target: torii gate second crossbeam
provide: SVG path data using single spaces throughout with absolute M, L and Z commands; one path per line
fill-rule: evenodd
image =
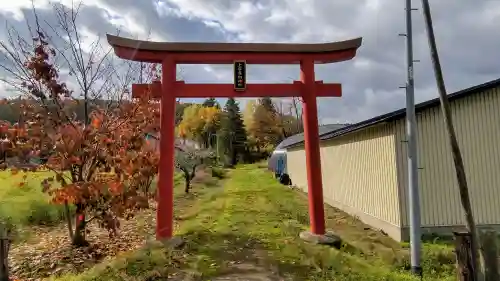
M 361 46 L 362 38 L 338 42 L 318 44 L 280 44 L 258 43 L 178 43 L 142 41 L 107 35 L 107 39 L 117 56 L 123 59 L 162 64 L 162 81 L 149 84 L 132 84 L 133 95 L 140 95 L 151 89 L 154 97 L 161 100 L 160 166 L 159 170 L 157 220 L 156 233 L 158 239 L 167 239 L 173 236 L 173 180 L 174 172 L 175 110 L 176 98 L 230 97 L 234 98 L 261 97 L 301 97 L 303 104 L 303 116 L 309 203 L 309 211 L 311 231 L 302 236 L 316 242 L 328 241 L 325 233 L 322 182 L 316 97 L 341 97 L 341 85 L 324 83 L 315 80 L 314 63 L 331 63 L 349 60 L 355 57 L 357 49 Z M 235 84 L 192 84 L 176 80 L 176 64 L 234 64 Z M 300 80 L 289 84 L 246 84 L 246 63 L 251 64 L 300 64 Z

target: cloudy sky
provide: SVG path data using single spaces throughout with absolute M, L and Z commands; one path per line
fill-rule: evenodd
M 341 82 L 344 90 L 342 98 L 322 98 L 319 102 L 320 123 L 345 122 L 355 122 L 404 107 L 405 91 L 399 87 L 405 84 L 405 40 L 397 35 L 404 32 L 404 1 L 397 0 L 168 0 L 85 0 L 78 19 L 80 27 L 88 37 L 101 36 L 121 30 L 121 34 L 145 40 L 151 30 L 149 38 L 159 41 L 261 42 L 286 42 L 309 43 L 343 40 L 363 36 L 363 44 L 354 60 L 335 64 L 317 66 L 317 79 L 327 82 Z M 500 0 L 430 0 L 436 36 L 449 93 L 500 77 Z M 414 39 L 415 59 L 421 60 L 415 67 L 416 98 L 418 102 L 437 97 L 421 10 L 419 1 L 413 0 L 413 6 L 420 9 L 414 12 Z M 181 77 L 188 82 L 213 82 L 232 83 L 231 66 L 180 66 Z M 298 66 L 249 66 L 249 82 L 290 82 L 299 76 Z M 25 18 L 31 18 L 31 0 L 0 0 L 0 20 L 15 26 L 25 26 Z M 34 1 L 40 17 L 49 20 L 53 17 L 47 0 Z M 71 5 L 71 0 L 60 0 L 62 4 Z M 5 32 L 0 31 L 0 37 L 5 39 Z

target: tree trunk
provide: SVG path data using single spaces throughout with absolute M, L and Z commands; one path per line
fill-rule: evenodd
M 233 148 L 231 158 L 231 162 L 232 166 L 235 166 L 236 165 L 238 161 L 237 160 L 238 153 L 237 149 Z
M 295 113 L 295 117 L 297 120 L 297 128 L 298 132 L 296 133 L 300 133 L 303 132 L 302 121 L 302 117 L 300 113 L 299 112 L 297 104 L 296 98 L 292 98 L 293 106 Z
M 471 244 L 471 237 L 470 233 L 466 232 L 454 233 L 455 241 L 455 251 L 457 263 L 456 262 L 457 270 L 457 281 L 475 281 L 475 273 L 474 264 L 472 259 Z
M 497 232 L 492 230 L 488 230 L 481 233 L 481 239 L 485 264 L 485 280 L 500 280 L 499 263 L 498 250 L 498 246 L 497 239 L 498 241 L 498 236 Z
M 184 190 L 186 194 L 188 194 L 190 190 L 190 182 L 191 180 L 188 175 L 187 178 L 185 175 L 185 188 Z
M 77 216 L 76 223 L 75 231 L 72 240 L 72 245 L 77 247 L 81 247 L 88 246 L 89 243 L 86 241 L 85 236 L 85 216 Z
M 188 169 L 184 167 L 181 168 L 181 169 L 184 174 L 185 182 L 185 186 L 184 190 L 186 194 L 188 194 L 190 190 L 190 183 L 192 178 L 190 173 Z
M 480 240 L 474 219 L 472 210 L 464 164 L 453 124 L 449 102 L 447 97 L 446 90 L 435 39 L 429 2 L 428 0 L 422 0 L 423 13 L 426 27 L 430 52 L 440 99 L 441 109 L 452 152 L 456 174 L 461 202 L 465 214 L 466 226 L 471 235 L 471 252 L 475 270 L 477 274 L 477 281 L 484 281 L 484 258 L 480 246 Z
M 73 239 L 74 233 L 73 234 L 72 218 L 71 213 L 69 207 L 69 205 L 67 201 L 65 201 L 64 206 L 64 210 L 67 223 L 69 238 L 72 239 Z
M 72 239 L 72 245 L 77 247 L 81 247 L 88 246 L 89 244 L 86 240 L 85 236 L 86 224 L 86 217 L 83 208 L 78 205 L 77 206 L 76 215 L 75 230 Z

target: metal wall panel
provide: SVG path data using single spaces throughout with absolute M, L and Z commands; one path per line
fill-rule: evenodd
M 466 168 L 475 219 L 478 224 L 500 224 L 500 92 L 497 88 L 456 100 L 451 102 L 453 119 L 454 124 Z M 464 217 L 460 200 L 450 147 L 439 107 L 434 107 L 423 111 L 417 114 L 418 134 L 420 192 L 422 211 L 422 227 L 440 227 L 464 225 Z M 398 179 L 401 197 L 401 207 L 403 226 L 408 226 L 407 204 L 406 155 L 405 132 L 405 119 L 396 121 L 396 151 L 398 166 Z
M 324 197 L 326 202 L 332 202 L 336 205 L 344 206 L 352 211 L 350 212 L 360 216 L 369 216 L 395 226 L 400 226 L 400 219 L 399 200 L 397 190 L 397 180 L 394 129 L 394 123 L 378 125 L 331 140 L 321 142 L 321 155 Z M 307 192 L 307 182 L 305 164 L 305 154 L 302 147 L 289 150 L 287 165 L 293 184 L 298 186 Z M 372 225 L 378 228 L 384 229 L 384 225 Z M 379 224 L 375 221 L 370 224 Z

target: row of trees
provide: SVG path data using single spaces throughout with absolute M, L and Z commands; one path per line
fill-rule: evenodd
M 233 165 L 239 162 L 246 162 L 256 160 L 255 158 L 263 157 L 285 138 L 302 131 L 302 125 L 300 117 L 280 110 L 280 103 L 274 103 L 268 96 L 255 101 L 248 101 L 242 114 L 238 103 L 232 98 L 228 99 L 223 109 L 214 98 L 210 98 L 201 104 L 191 104 L 184 108 L 182 120 L 177 126 L 177 134 L 180 138 L 187 139 L 197 142 L 201 147 L 216 149 L 220 156 L 224 156 L 228 164 Z
M 292 111 L 285 113 L 282 109 L 283 104 L 274 102 L 269 98 L 248 101 L 242 113 L 238 103 L 233 99 L 229 99 L 223 109 L 215 99 L 210 98 L 201 104 L 191 103 L 176 103 L 176 126 L 177 134 L 180 138 L 192 140 L 199 143 L 201 147 L 215 150 L 231 164 L 241 161 L 251 161 L 251 154 L 263 157 L 275 147 L 284 138 L 302 131 L 302 123 L 300 117 L 294 116 Z M 35 107 L 38 103 L 22 98 L 15 98 L 0 105 L 0 120 L 6 121 L 12 124 L 17 123 L 21 119 L 22 107 L 27 102 L 31 102 Z M 85 110 L 85 103 L 80 99 L 67 99 L 60 101 L 66 113 L 71 115 L 77 122 L 85 122 L 86 117 Z M 113 103 L 119 104 L 119 101 L 110 101 L 99 99 L 88 104 L 88 111 L 92 112 Z M 55 109 L 58 105 L 51 100 L 46 100 L 45 105 Z
M 63 101 L 68 112 L 74 114 L 75 119 L 79 121 L 84 122 L 86 114 L 85 113 L 85 107 L 88 106 L 88 112 L 91 112 L 98 108 L 104 108 L 110 106 L 108 105 L 116 106 L 119 104 L 119 100 L 114 100 L 96 99 L 91 101 L 86 104 L 83 99 L 72 99 Z M 17 97 L 12 99 L 6 100 L 0 104 L 0 120 L 7 121 L 11 123 L 15 123 L 19 121 L 21 115 L 21 111 L 20 107 L 25 101 L 24 97 Z M 177 126 L 181 122 L 184 112 L 185 108 L 191 105 L 191 103 L 178 103 L 176 107 L 176 116 L 175 121 Z M 50 99 L 47 104 L 51 103 Z

